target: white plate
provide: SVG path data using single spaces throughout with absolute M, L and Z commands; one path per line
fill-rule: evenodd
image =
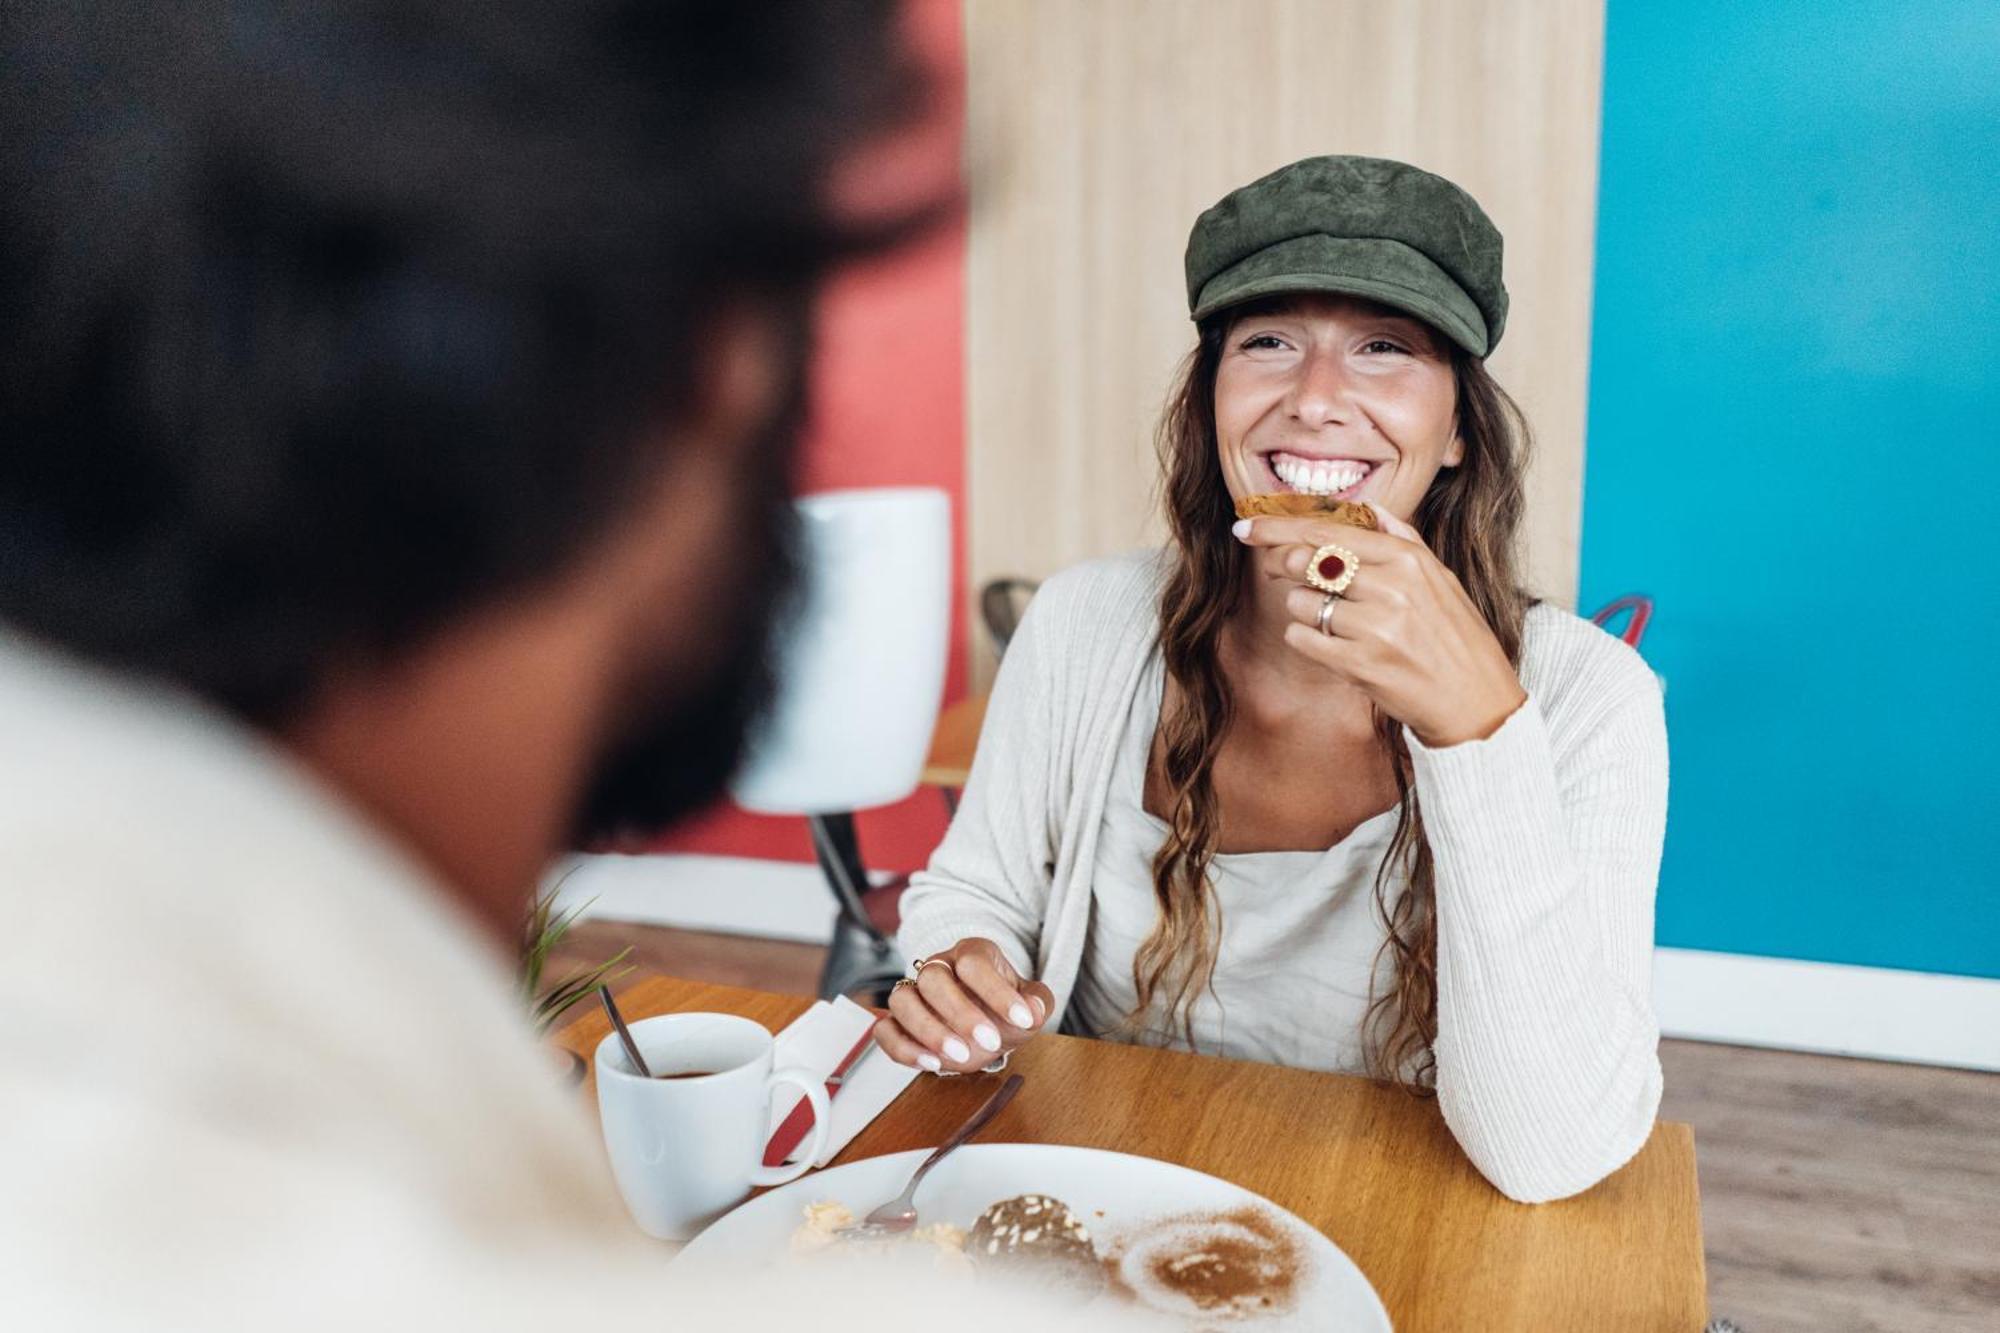
M 1248 1190 L 1200 1172 L 1148 1158 L 1077 1147 L 1000 1144 L 963 1147 L 932 1171 L 915 1200 L 923 1223 L 948 1222 L 967 1229 L 991 1203 L 1026 1193 L 1044 1193 L 1063 1200 L 1090 1230 L 1102 1255 L 1175 1218 L 1218 1216 L 1252 1208 L 1292 1241 L 1302 1262 L 1289 1309 L 1227 1321 L 1230 1327 L 1266 1333 L 1309 1329 L 1319 1333 L 1389 1333 L 1392 1325 L 1376 1293 L 1356 1265 L 1319 1231 Z M 825 1169 L 756 1198 L 724 1216 L 686 1246 L 676 1264 L 784 1262 L 810 1202 L 839 1201 L 860 1215 L 897 1194 L 928 1151 L 914 1150 Z

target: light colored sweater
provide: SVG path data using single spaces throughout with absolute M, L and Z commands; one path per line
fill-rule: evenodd
M 1650 1135 L 1661 1091 L 1657 1026 L 1649 1004 L 1654 899 L 1665 821 L 1668 755 L 1658 681 L 1634 651 L 1585 621 L 1544 604 L 1528 614 L 1519 676 L 1529 699 L 1488 739 L 1433 750 L 1406 733 L 1437 871 L 1438 969 L 1437 1095 L 1444 1118 L 1473 1164 L 1505 1195 L 1526 1203 L 1561 1198 L 1585 1189 L 1628 1161 Z M 1078 983 L 1091 921 L 1094 869 L 1121 736 L 1157 637 L 1157 597 L 1165 562 L 1154 552 L 1089 562 L 1048 580 L 1029 607 L 1001 668 L 961 806 L 943 843 L 902 899 L 901 946 L 916 957 L 976 935 L 995 940 L 1024 973 L 1042 978 L 1056 995 L 1058 1026 Z
M 531 1333 L 586 1325 L 677 1333 L 810 1328 L 816 1333 L 874 1333 L 888 1308 L 956 1305 L 954 1331 L 1050 1328 L 994 1286 L 968 1307 L 959 1275 L 884 1268 L 878 1275 L 775 1264 L 748 1280 L 724 1266 L 688 1272 L 632 1225 L 608 1174 L 596 1120 L 528 1028 L 512 965 L 401 847 L 268 742 L 184 697 L 91 670 L 0 630 L 0 1061 L 0 1329 L 60 1333 L 139 1329 L 209 1333 L 428 1329 Z M 1099 1333 L 1103 1310 L 1055 1324 Z

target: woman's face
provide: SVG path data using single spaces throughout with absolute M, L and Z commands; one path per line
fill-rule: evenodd
M 1444 339 L 1421 321 L 1366 300 L 1332 295 L 1300 295 L 1270 313 L 1237 316 L 1227 327 L 1213 394 L 1220 463 L 1231 497 L 1291 491 L 1373 501 L 1403 519 L 1410 520 L 1439 470 L 1460 463 L 1464 449 L 1455 432 L 1455 381 Z

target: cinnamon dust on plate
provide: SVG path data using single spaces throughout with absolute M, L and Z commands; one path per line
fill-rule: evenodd
M 1305 1272 L 1305 1253 L 1287 1226 L 1261 1209 L 1248 1206 L 1228 1211 L 1185 1214 L 1158 1220 L 1117 1238 L 1103 1258 L 1110 1289 L 1142 1305 L 1167 1313 L 1233 1320 L 1285 1313 L 1294 1307 Z

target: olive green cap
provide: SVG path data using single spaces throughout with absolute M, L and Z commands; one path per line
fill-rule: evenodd
M 1219 310 L 1260 296 L 1296 292 L 1328 292 L 1370 298 L 1423 319 L 1478 358 L 1490 354 L 1504 328 L 1509 301 L 1502 279 L 1502 237 L 1471 195 L 1441 177 L 1397 161 L 1355 156 L 1325 156 L 1301 160 L 1237 189 L 1200 215 L 1190 234 L 1184 263 L 1191 314 L 1198 321 Z

